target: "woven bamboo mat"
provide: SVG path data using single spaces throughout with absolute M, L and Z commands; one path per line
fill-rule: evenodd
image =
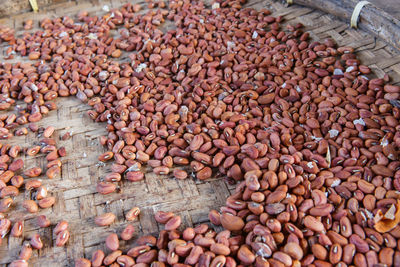
M 223 178 L 214 178 L 205 182 L 197 181 L 191 177 L 183 181 L 174 179 L 169 175 L 160 177 L 148 171 L 144 181 L 134 183 L 124 181 L 119 184 L 121 191 L 106 196 L 98 194 L 95 188 L 97 181 L 109 171 L 110 165 L 101 166 L 96 158 L 106 150 L 99 144 L 98 137 L 106 134 L 105 125 L 93 122 L 86 113 L 89 107 L 73 97 L 57 99 L 58 110 L 50 112 L 40 123 L 41 126 L 53 125 L 56 129 L 55 136 L 59 146 L 65 146 L 68 153 L 67 157 L 63 158 L 62 177 L 51 180 L 44 178 L 43 182 L 57 201 L 53 207 L 33 215 L 25 213 L 20 204 L 25 199 L 29 199 L 29 193 L 24 192 L 17 197 L 10 218 L 12 222 L 23 219 L 26 225 L 23 238 L 6 237 L 0 247 L 0 265 L 4 266 L 16 258 L 24 239 L 28 239 L 37 231 L 43 238 L 45 246 L 41 251 L 35 251 L 30 261 L 30 266 L 73 266 L 74 259 L 80 257 L 90 258 L 93 251 L 97 249 L 105 249 L 103 244 L 106 236 L 112 232 L 119 232 L 128 224 L 124 219 L 124 213 L 136 205 L 141 208 L 139 220 L 135 221 L 136 235 L 155 234 L 163 227 L 155 222 L 153 215 L 158 210 L 172 211 L 182 216 L 184 226 L 191 226 L 208 221 L 208 210 L 221 207 L 235 186 L 226 184 Z M 354 47 L 363 64 L 369 65 L 379 78 L 388 73 L 394 83 L 400 82 L 400 51 L 394 50 L 383 42 L 362 31 L 350 29 L 347 24 L 338 21 L 328 15 L 295 5 L 288 7 L 270 0 L 260 0 L 248 2 L 247 7 L 270 8 L 275 16 L 282 15 L 286 21 L 292 24 L 299 22 L 304 24 L 314 40 L 322 40 L 328 37 L 333 38 L 338 44 Z M 0 24 L 11 26 L 21 33 L 24 19 L 29 18 L 36 22 L 45 17 L 72 16 L 82 10 L 86 10 L 91 14 L 103 14 L 105 7 L 116 8 L 127 2 L 123 0 L 80 1 L 79 0 L 43 8 L 40 13 L 30 13 L 0 20 Z M 71 236 L 66 246 L 59 248 L 54 245 L 55 239 L 51 231 L 59 220 L 68 220 Z M 116 222 L 109 227 L 97 227 L 94 223 L 94 217 L 105 212 L 113 212 L 117 217 Z M 41 138 L 30 132 L 27 136 L 14 138 L 9 142 L 21 144 L 25 147 L 30 147 Z M 43 213 L 52 221 L 52 228 L 38 229 L 35 218 Z M 46 161 L 44 157 L 24 158 L 26 168 L 36 166 L 45 167 Z M 72 138 L 63 142 L 58 138 L 67 132 L 72 132 Z M 123 250 L 135 243 L 134 239 L 126 243 L 121 242 Z M 23 59 L 17 58 L 13 62 L 21 61 Z M 0 50 L 7 46 L 2 43 Z

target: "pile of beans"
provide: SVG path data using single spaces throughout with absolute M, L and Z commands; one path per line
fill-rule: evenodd
M 400 87 L 388 84 L 389 77 L 371 79 L 371 70 L 357 59 L 352 47 L 339 47 L 330 39 L 320 42 L 309 41 L 309 33 L 303 32 L 301 24 L 281 26 L 282 17 L 275 17 L 267 10 L 257 10 L 242 7 L 245 1 L 216 1 L 207 5 L 200 1 L 179 0 L 175 1 L 147 1 L 150 10 L 143 12 L 140 5 L 127 4 L 100 17 L 91 17 L 85 12 L 80 13 L 76 21 L 68 17 L 41 20 L 42 30 L 15 38 L 12 29 L 0 29 L 0 38 L 11 45 L 5 54 L 10 59 L 16 53 L 26 56 L 35 63 L 0 64 L 0 108 L 7 111 L 19 99 L 27 104 L 17 108 L 18 114 L 1 115 L 0 135 L 3 139 L 25 134 L 43 115 L 56 108 L 53 100 L 60 96 L 74 95 L 92 107 L 88 114 L 94 121 L 107 122 L 108 135 L 99 139 L 109 150 L 98 157 L 103 162 L 113 160 L 112 171 L 95 186 L 100 194 L 109 194 L 116 191 L 116 183 L 123 178 L 133 182 L 145 179 L 141 165 L 151 166 L 156 174 L 165 175 L 171 172 L 176 179 L 187 179 L 192 173 L 197 179 L 205 180 L 218 174 L 237 184 L 235 193 L 227 198 L 225 207 L 209 212 L 209 220 L 216 225 L 222 225 L 225 230 L 218 233 L 204 224 L 180 230 L 181 218 L 170 212 L 158 212 L 155 219 L 166 226 L 157 236 L 142 236 L 129 251 L 119 250 L 119 236 L 112 233 L 106 240 L 107 253 L 100 250 L 94 252 L 91 259 L 76 259 L 75 266 L 203 266 L 341 266 L 400 266 L 400 163 L 398 155 L 400 143 Z M 104 213 L 94 219 L 98 226 L 111 225 L 115 219 L 114 213 Z M 20 258 L 10 266 L 27 266 L 30 246 L 24 245 Z M 131 224 L 119 235 L 122 240 L 131 240 L 134 229 Z M 0 225 L 0 234 L 6 235 L 12 223 L 2 218 Z M 66 226 L 60 227 L 60 245 L 64 245 L 69 234 Z M 7 156 L 1 156 L 3 175 L 11 165 Z M 139 214 L 139 208 L 132 208 L 126 220 L 134 220 Z M 15 175 L 0 185 L 3 202 L 8 180 L 17 180 Z M 0 154 L 10 156 L 11 150 L 3 149 Z

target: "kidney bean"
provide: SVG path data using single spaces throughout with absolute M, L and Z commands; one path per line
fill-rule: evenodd
M 247 245 L 242 245 L 238 251 L 238 255 L 237 256 L 242 262 L 246 264 L 250 264 L 254 262 L 255 260 L 255 256 L 251 251 Z
M 133 207 L 135 208 L 130 209 L 125 215 L 126 220 L 131 221 L 135 220 L 139 215 L 140 213 L 140 209 L 137 207 Z
M 358 235 L 352 234 L 349 239 L 349 242 L 355 245 L 357 251 L 359 251 L 361 253 L 365 253 L 369 251 L 369 247 L 367 242 L 359 237 Z
M 324 226 L 323 226 L 322 222 L 318 221 L 315 217 L 310 216 L 306 216 L 304 219 L 304 225 L 308 228 L 312 230 L 312 231 L 321 232 L 324 230 Z
M 236 231 L 240 230 L 244 227 L 244 223 L 242 219 L 240 217 L 233 215 L 229 213 L 222 213 L 220 217 L 221 223 L 224 228 L 231 231 Z
M 183 231 L 182 236 L 184 240 L 189 241 L 194 239 L 196 233 L 195 232 L 193 228 L 189 227 L 187 228 Z
M 151 250 L 149 251 L 144 253 L 137 257 L 136 262 L 139 263 L 145 263 L 149 264 L 155 260 L 157 256 L 157 251 L 155 250 Z
M 120 236 L 122 237 L 120 238 L 126 241 L 131 239 L 133 236 L 135 230 L 133 225 L 129 224 L 128 224 L 121 233 Z
M 36 249 L 41 249 L 43 247 L 43 243 L 39 234 L 35 234 L 31 237 L 30 244 L 31 246 Z
M 38 212 L 39 208 L 36 202 L 32 200 L 26 200 L 23 202 L 23 206 L 26 210 L 27 211 L 31 213 L 35 213 Z
M 0 110 L 9 109 L 18 97 L 28 104 L 17 114 L 3 114 L 0 119 L 0 137 L 6 139 L 14 135 L 26 135 L 28 128 L 13 130 L 17 125 L 29 124 L 29 129 L 44 136 L 39 145 L 25 150 L 28 156 L 47 153 L 46 175 L 50 179 L 61 173 L 61 157 L 66 156 L 65 147 L 57 148 L 52 125 L 40 128 L 36 123 L 49 111 L 57 108 L 53 100 L 60 96 L 74 95 L 89 105 L 88 116 L 96 121 L 107 122 L 108 135 L 99 139 L 108 150 L 97 158 L 104 163 L 113 159 L 112 172 L 95 186 L 100 194 L 108 194 L 118 191 L 115 183 L 124 179 L 138 183 L 145 178 L 140 165 L 147 163 L 155 173 L 167 175 L 172 169 L 174 178 L 187 179 L 190 170 L 176 169 L 174 165 L 187 165 L 198 180 L 205 180 L 220 174 L 226 176 L 229 182 L 238 182 L 235 192 L 218 211 L 213 209 L 208 216 L 212 224 L 221 225 L 229 234 L 219 236 L 204 225 L 179 231 L 181 218 L 171 213 L 156 213 L 156 221 L 166 225 L 159 238 L 144 237 L 138 240 L 147 246 L 126 256 L 117 250 L 105 258 L 104 264 L 136 265 L 217 266 L 255 265 L 260 266 L 309 266 L 397 264 L 395 251 L 400 235 L 399 227 L 394 224 L 387 231 L 377 227 L 380 213 L 394 220 L 400 183 L 398 149 L 400 142 L 397 126 L 400 115 L 398 106 L 399 86 L 388 84 L 389 78 L 367 79 L 363 76 L 372 72 L 358 60 L 352 47 L 337 47 L 332 39 L 321 42 L 309 41 L 309 33 L 303 32 L 302 25 L 288 25 L 284 31 L 279 28 L 283 18 L 270 16 L 270 11 L 241 8 L 244 1 L 218 1 L 209 9 L 198 2 L 176 3 L 159 1 L 147 5 L 163 9 L 154 13 L 136 14 L 142 6 L 128 4 L 112 12 L 112 17 L 92 17 L 83 11 L 78 17 L 80 24 L 75 24 L 70 18 L 44 20 L 41 26 L 49 33 L 36 32 L 35 42 L 6 32 L 0 34 L 3 41 L 11 41 L 9 49 L 33 60 L 46 60 L 50 64 L 3 64 L 0 68 L 4 77 L 3 91 L 7 92 L 7 100 L 0 103 Z M 24 160 L 16 158 L 22 150 L 19 145 L 2 144 L 0 150 L 0 212 L 9 212 L 24 180 L 19 171 L 29 178 L 40 176 L 43 170 L 38 167 L 24 169 Z M 39 180 L 30 179 L 24 183 L 38 201 L 26 200 L 23 206 L 31 213 L 53 206 L 56 199 L 49 196 Z M 59 28 L 74 25 L 68 41 L 51 50 L 48 46 L 49 40 L 59 39 Z M 116 217 L 107 213 L 95 218 L 95 224 L 102 226 L 111 225 Z M 100 32 L 99 42 L 90 41 L 84 51 L 81 44 L 87 32 Z M 163 33 L 156 28 L 166 19 L 175 22 L 176 30 Z M 132 65 L 110 60 L 121 57 L 123 50 L 136 52 L 129 55 Z M 0 225 L 1 239 L 10 231 L 11 223 L 3 218 Z M 135 229 L 129 224 L 121 234 L 123 240 L 130 240 Z M 108 30 L 119 28 L 121 36 L 109 39 Z M 136 209 L 126 212 L 126 220 L 133 220 L 138 216 Z M 58 237 L 68 229 L 54 229 L 59 245 L 66 239 Z M 103 264 L 104 254 L 99 253 L 92 266 Z M 56 59 L 62 55 L 68 57 L 61 67 Z M 88 260 L 78 259 L 76 265 L 89 266 Z M 14 223 L 12 232 L 18 236 L 18 223 Z M 39 225 L 48 226 L 49 222 L 41 217 Z M 114 233 L 107 243 L 114 245 Z M 33 43 L 43 43 L 39 48 L 32 47 Z
M 321 245 L 319 244 L 313 244 L 311 248 L 314 256 L 318 259 L 325 260 L 327 258 L 328 254 L 327 250 Z
M 53 232 L 56 236 L 57 235 L 61 232 L 68 229 L 68 222 L 63 220 L 64 221 L 61 221 L 57 224 L 53 230 Z
M 17 222 L 13 225 L 13 226 L 11 230 L 11 235 L 14 237 L 20 237 L 22 235 L 24 226 L 23 223 L 23 221 L 19 221 Z
M 117 234 L 113 233 L 108 235 L 105 242 L 107 247 L 108 248 L 112 251 L 114 251 L 118 250 L 119 246 L 119 242 Z
M 134 259 L 126 255 L 122 255 L 118 257 L 116 261 L 117 261 L 117 263 L 121 266 L 133 266 L 135 263 Z
M 389 266 L 391 266 L 393 265 L 393 261 L 394 251 L 392 248 L 382 248 L 379 253 L 379 262 L 385 264 Z
M 65 245 L 68 240 L 70 235 L 68 230 L 64 230 L 60 232 L 57 235 L 56 242 L 56 246 L 59 246 L 60 247 Z
M 92 255 L 91 259 L 91 263 L 93 267 L 98 267 L 102 265 L 103 260 L 105 256 L 103 251 L 99 250 L 97 250 L 93 252 Z
M 109 265 L 115 262 L 118 257 L 122 255 L 122 251 L 120 250 L 116 250 L 112 252 L 104 258 L 103 263 L 107 265 Z
M 177 229 L 180 226 L 181 222 L 181 217 L 179 216 L 174 216 L 168 220 L 165 225 L 165 230 L 167 230 L 168 231 Z
M 374 264 L 378 264 L 378 256 L 376 252 L 371 250 L 372 251 L 367 252 L 365 256 L 367 261 L 368 266 L 374 266 Z
M 114 214 L 110 213 L 104 213 L 104 214 L 97 216 L 94 220 L 95 224 L 97 224 L 99 226 L 105 226 L 109 225 L 113 223 L 115 219 L 116 218 Z
M 175 169 L 173 172 L 174 177 L 181 180 L 186 179 L 188 175 L 187 176 L 187 172 L 183 170 Z
M 54 205 L 55 201 L 55 197 L 46 197 L 38 201 L 38 203 L 39 207 L 43 209 L 48 208 Z
M 89 267 L 91 266 L 91 262 L 88 260 L 84 258 L 78 258 L 80 259 L 76 259 L 75 262 L 75 266 L 78 267 Z

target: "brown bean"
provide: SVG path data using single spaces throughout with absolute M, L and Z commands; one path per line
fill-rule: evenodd
M 93 267 L 100 267 L 102 264 L 103 260 L 105 256 L 103 251 L 99 250 L 97 250 L 92 253 L 91 263 Z
M 354 263 L 356 266 L 360 266 L 363 267 L 367 266 L 367 262 L 365 257 L 364 255 L 360 253 L 356 253 L 355 257 L 354 258 Z
M 55 129 L 53 126 L 49 126 L 44 130 L 43 135 L 45 138 L 50 138 L 53 133 L 54 133 Z
M 183 239 L 187 241 L 193 240 L 193 238 L 194 238 L 196 234 L 193 228 L 189 227 L 185 229 L 182 234 Z
M 108 182 L 119 182 L 121 179 L 121 175 L 118 173 L 110 173 L 106 175 L 104 179 Z
M 222 255 L 218 255 L 220 256 L 216 256 L 212 261 L 211 260 L 210 267 L 213 267 L 224 266 L 226 262 L 226 257 Z M 199 266 L 204 266 L 202 265 L 201 265 Z
M 122 255 L 117 258 L 117 263 L 121 266 L 133 266 L 135 263 L 134 259 L 126 255 Z
M 17 172 L 18 171 L 24 167 L 24 161 L 21 159 L 17 159 L 15 160 L 8 166 L 8 170 L 13 172 Z
M 328 254 L 327 250 L 321 245 L 319 244 L 315 244 L 311 247 L 313 255 L 318 259 L 323 260 L 327 259 Z
M 244 264 L 250 264 L 254 262 L 255 260 L 255 256 L 251 251 L 247 245 L 243 245 L 239 248 L 237 256 Z
M 343 260 L 346 264 L 350 264 L 353 260 L 353 258 L 356 253 L 356 248 L 354 244 L 347 244 L 343 249 L 343 254 L 342 258 Z
M 329 262 L 333 264 L 337 264 L 342 258 L 342 247 L 338 244 L 333 244 L 330 249 L 329 256 Z
M 212 175 L 212 169 L 209 167 L 204 167 L 204 168 L 197 172 L 196 177 L 200 180 L 205 180 L 211 177 Z
M 57 175 L 61 173 L 61 168 L 58 166 L 52 166 L 51 168 L 50 166 L 46 172 L 46 176 L 50 179 L 52 179 L 56 177 Z
M 393 265 L 393 261 L 394 251 L 392 248 L 382 248 L 380 252 L 379 253 L 379 262 L 388 265 L 386 266 L 391 266 Z
M 40 186 L 36 191 L 36 199 L 39 200 L 43 199 L 43 198 L 47 197 L 48 191 L 46 187 L 42 186 Z
M 120 236 L 122 237 L 120 238 L 126 241 L 131 239 L 133 236 L 135 230 L 133 225 L 129 224 L 128 224 L 121 233 Z
M 31 200 L 26 200 L 23 202 L 23 206 L 26 210 L 27 211 L 31 213 L 35 213 L 39 211 L 38 205 L 35 201 Z
M 113 251 L 118 250 L 119 246 L 119 240 L 117 234 L 113 233 L 108 235 L 105 242 L 107 247 L 108 248 Z
M 378 256 L 376 252 L 371 250 L 372 251 L 367 252 L 366 255 L 365 255 L 368 266 L 374 266 L 374 264 L 378 264 Z
M 24 229 L 23 221 L 19 221 L 15 223 L 14 224 L 11 230 L 11 235 L 14 237 L 21 237 L 23 233 L 23 227 Z
M 288 242 L 284 247 L 284 252 L 293 258 L 293 259 L 300 260 L 303 258 L 303 251 L 301 247 L 296 243 L 292 242 Z
M 167 225 L 158 240 L 147 236 L 138 240 L 146 246 L 130 251 L 133 255 L 122 255 L 122 251 L 115 251 L 105 258 L 100 252 L 95 266 L 108 265 L 166 266 L 185 267 L 191 265 L 233 267 L 237 265 L 274 266 L 395 265 L 400 229 L 396 224 L 383 234 L 374 230 L 381 214 L 393 220 L 400 188 L 398 152 L 400 137 L 398 131 L 400 86 L 388 84 L 389 77 L 365 79 L 372 71 L 360 62 L 352 47 L 339 47 L 330 39 L 320 42 L 309 41 L 309 33 L 303 33 L 301 24 L 287 25 L 285 30 L 280 28 L 283 16 L 272 16 L 270 11 L 242 8 L 243 1 L 215 1 L 210 10 L 194 1 L 181 2 L 165 1 L 148 2 L 147 6 L 161 10 L 135 15 L 142 7 L 138 4 L 124 6 L 103 17 L 90 17 L 85 10 L 78 15 L 79 25 L 69 18 L 45 19 L 40 24 L 45 29 L 28 37 L 15 37 L 11 29 L 2 29 L 0 38 L 10 43 L 5 54 L 11 59 L 15 51 L 32 60 L 49 61 L 49 64 L 2 64 L 4 101 L 0 103 L 0 110 L 9 110 L 19 99 L 27 103 L 15 114 L 1 114 L 0 137 L 4 139 L 27 134 L 28 128 L 21 126 L 29 122 L 29 129 L 43 135 L 40 145 L 26 150 L 28 156 L 47 153 L 46 175 L 51 180 L 61 173 L 62 162 L 59 158 L 67 155 L 64 147 L 57 148 L 54 136 L 55 126 L 40 127 L 36 124 L 44 115 L 57 108 L 54 98 L 73 95 L 91 106 L 87 113 L 94 121 L 107 122 L 107 135 L 100 137 L 100 143 L 108 148 L 98 159 L 103 162 L 114 160 L 111 167 L 112 173 L 95 186 L 101 195 L 116 192 L 123 173 L 128 181 L 139 182 L 145 178 L 140 165 L 147 163 L 157 175 L 167 175 L 175 165 L 190 165 L 199 181 L 209 179 L 217 172 L 226 177 L 229 182 L 237 182 L 236 189 L 219 211 L 213 210 L 209 213 L 210 222 L 223 227 L 230 234 L 217 234 L 205 224 L 179 232 L 181 218 L 171 213 L 156 213 L 156 221 Z M 24 168 L 24 161 L 17 158 L 22 147 L 5 143 L 0 145 L 0 212 L 8 212 L 25 179 L 17 173 Z M 49 196 L 39 180 L 24 182 L 41 208 L 50 208 L 57 199 Z M 95 223 L 101 226 L 110 225 L 116 218 L 113 214 L 104 214 L 95 218 Z M 175 31 L 163 32 L 156 28 L 166 19 L 175 22 Z M 132 64 L 111 61 L 107 58 L 121 58 L 123 51 L 138 51 L 129 55 Z M 24 177 L 37 177 L 43 173 L 40 167 L 24 169 Z M 0 225 L 1 241 L 9 231 L 11 222 L 3 218 Z M 30 212 L 38 212 L 36 201 L 28 200 L 22 205 Z M 122 239 L 130 240 L 135 229 L 129 224 L 121 235 Z M 174 169 L 174 178 L 187 179 L 187 171 Z M 96 32 L 94 40 L 82 40 L 82 32 Z M 125 213 L 128 221 L 137 218 L 137 210 L 133 209 Z M 59 35 L 60 29 L 73 27 L 66 39 Z M 109 29 L 120 31 L 120 38 L 108 38 Z M 56 230 L 58 243 L 66 243 L 58 235 L 69 231 L 65 229 Z M 78 259 L 76 265 L 91 266 L 86 259 Z M 39 224 L 48 225 L 46 218 L 38 217 Z M 33 21 L 25 22 L 25 29 L 31 29 Z M 15 222 L 13 232 L 19 233 Z
M 227 256 L 230 254 L 230 250 L 229 247 L 223 244 L 222 244 L 215 243 L 210 246 L 210 250 L 218 255 L 222 255 Z
M 166 222 L 165 226 L 165 230 L 169 231 L 177 229 L 180 226 L 181 222 L 181 217 L 179 216 L 175 216 L 171 218 Z
M 75 260 L 75 267 L 89 267 L 91 266 L 91 262 L 87 259 L 83 258 L 79 258 Z
M 39 188 L 42 184 L 40 180 L 32 179 L 31 179 L 25 182 L 25 188 L 26 190 L 30 190 L 35 188 Z
M 306 216 L 304 219 L 304 225 L 308 228 L 312 230 L 312 231 L 321 232 L 324 230 L 324 226 L 323 226 L 322 222 L 321 222 L 314 217 L 312 216 Z
M 229 213 L 222 213 L 220 217 L 221 223 L 224 228 L 231 231 L 239 231 L 244 228 L 244 223 L 243 221 L 240 217 L 233 215 Z
M 354 234 L 352 234 L 349 239 L 349 242 L 355 245 L 357 251 L 361 253 L 365 253 L 369 251 L 369 246 L 367 242 L 359 237 L 358 235 Z
M 70 235 L 68 230 L 64 230 L 62 231 L 57 234 L 56 241 L 56 246 L 59 246 L 60 247 L 65 245 L 68 240 Z
M 122 251 L 121 250 L 117 250 L 115 251 L 114 251 L 105 257 L 103 261 L 104 264 L 109 265 L 115 262 L 118 257 L 122 255 Z
M 112 193 L 116 191 L 117 186 L 115 184 L 107 182 L 99 182 L 96 187 L 96 191 L 99 193 L 104 195 Z
M 116 217 L 113 213 L 105 213 L 100 215 L 96 217 L 95 217 L 94 221 L 96 225 L 101 226 L 106 226 L 110 225 L 115 221 Z
M 139 263 L 145 263 L 149 264 L 154 261 L 157 257 L 157 251 L 155 250 L 151 250 L 144 253 L 143 253 L 137 257 L 136 262 Z
M 49 219 L 44 215 L 41 215 L 37 217 L 37 223 L 39 227 L 44 228 L 49 227 L 51 223 Z
M 28 169 L 24 171 L 24 174 L 27 176 L 33 178 L 31 177 L 36 177 L 40 175 L 42 173 L 42 169 L 39 167 L 35 167 Z
M 31 246 L 29 242 L 25 241 L 22 246 L 19 256 L 19 259 L 22 260 L 28 261 L 30 258 L 32 254 L 32 250 Z
M 176 168 L 173 172 L 174 177 L 177 179 L 178 179 L 182 180 L 187 178 L 187 172 L 183 170 L 177 169 Z
M 164 224 L 168 222 L 171 218 L 175 216 L 172 212 L 157 211 L 155 215 L 155 220 L 160 223 Z
M 125 216 L 126 220 L 131 221 L 135 220 L 139 215 L 140 213 L 140 209 L 137 207 L 133 207 L 135 208 L 130 209 L 126 214 Z
M 31 237 L 30 244 L 31 246 L 36 249 L 41 249 L 43 247 L 43 243 L 39 234 L 35 234 Z
M 19 189 L 13 186 L 6 186 L 2 188 L 0 194 L 0 198 L 12 197 L 16 197 L 19 193 Z
M 133 182 L 139 181 L 144 179 L 144 174 L 142 172 L 138 171 L 131 171 L 126 173 L 126 179 Z
M 53 232 L 56 236 L 57 235 L 61 232 L 68 229 L 68 222 L 63 220 L 58 223 L 57 224 L 53 230 Z
M 46 197 L 38 201 L 38 203 L 39 207 L 44 209 L 53 206 L 56 200 L 55 201 L 55 197 Z
M 13 202 L 12 198 L 6 197 L 8 198 L 5 198 L 1 200 L 0 201 L 0 212 L 7 212 L 11 206 Z
M 193 265 L 197 263 L 199 260 L 200 256 L 203 252 L 203 251 L 202 247 L 198 246 L 194 246 L 191 250 L 189 255 L 187 256 L 185 260 L 185 264 Z

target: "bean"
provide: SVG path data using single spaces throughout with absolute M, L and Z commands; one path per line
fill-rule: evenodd
M 105 242 L 107 247 L 108 248 L 113 251 L 114 251 L 118 250 L 119 246 L 119 242 L 117 234 L 113 233 L 109 235 L 108 235 Z
M 76 260 L 76 266 L 124 265 L 153 266 L 224 266 L 248 265 L 265 266 L 398 265 L 398 257 L 400 206 L 396 192 L 400 190 L 399 156 L 400 136 L 398 132 L 400 86 L 388 84 L 388 77 L 367 79 L 364 75 L 372 73 L 368 66 L 362 65 L 352 47 L 338 47 L 332 39 L 319 42 L 308 40 L 310 34 L 303 31 L 301 23 L 280 28 L 283 17 L 274 17 L 270 11 L 242 8 L 243 1 L 216 1 L 210 8 L 199 2 L 160 1 L 147 3 L 149 8 L 159 7 L 158 11 L 139 14 L 140 5 L 128 4 L 112 11 L 112 16 L 92 17 L 84 10 L 78 15 L 79 25 L 69 18 L 45 19 L 40 24 L 46 30 L 33 33 L 30 38 L 15 36 L 10 29 L 1 29 L 0 38 L 10 44 L 6 54 L 11 57 L 14 52 L 47 64 L 1 64 L 2 88 L 7 99 L 0 103 L 0 138 L 5 139 L 28 134 L 28 129 L 43 136 L 39 144 L 24 150 L 20 145 L 0 144 L 0 212 L 10 213 L 24 184 L 32 196 L 21 205 L 31 214 L 54 205 L 56 200 L 37 178 L 44 172 L 41 167 L 24 168 L 25 162 L 17 157 L 24 151 L 29 156 L 46 153 L 46 177 L 53 179 L 63 172 L 61 157 L 67 156 L 65 147 L 57 147 L 54 125 L 39 127 L 37 122 L 57 106 L 54 100 L 58 97 L 73 95 L 89 105 L 88 117 L 99 122 L 107 122 L 107 135 L 98 138 L 107 151 L 97 157 L 100 163 L 111 162 L 112 172 L 96 183 L 96 191 L 103 195 L 119 193 L 124 180 L 140 183 L 146 178 L 141 167 L 148 164 L 156 175 L 169 175 L 181 180 L 191 177 L 203 182 L 221 175 L 237 186 L 223 206 L 209 212 L 208 217 L 211 223 L 223 226 L 224 232 L 217 233 L 205 224 L 180 230 L 182 218 L 170 212 L 156 212 L 156 222 L 166 225 L 157 237 L 145 236 L 138 239 L 138 246 L 130 249 L 126 256 L 120 251 L 118 234 L 110 234 L 104 243 L 113 252 L 106 257 L 102 251 L 95 251 L 91 262 L 82 258 Z M 22 221 L 12 223 L 1 214 L 0 228 L 1 240 L 10 232 L 15 237 L 23 236 Z M 56 245 L 63 246 L 69 238 L 68 223 L 60 222 L 54 229 Z M 117 219 L 113 213 L 105 213 L 94 218 L 96 226 L 109 226 Z M 120 236 L 124 240 L 131 240 L 135 228 L 128 224 Z M 175 22 L 174 31 L 161 31 L 157 28 L 166 20 Z M 134 221 L 139 215 L 139 207 L 125 212 L 126 221 Z M 28 103 L 15 114 L 5 112 L 15 105 L 17 99 Z M 39 249 L 44 245 L 36 233 L 31 240 L 32 246 Z M 37 217 L 39 227 L 49 227 L 50 221 L 42 215 Z M 130 52 L 130 63 L 118 61 L 124 51 Z M 119 36 L 110 38 L 109 30 L 119 30 Z M 73 135 L 71 131 L 60 138 L 65 141 Z M 64 27 L 73 29 L 63 39 Z M 32 27 L 32 20 L 25 22 L 26 30 Z M 53 48 L 55 39 L 63 41 Z M 24 264 L 15 260 L 12 265 Z

